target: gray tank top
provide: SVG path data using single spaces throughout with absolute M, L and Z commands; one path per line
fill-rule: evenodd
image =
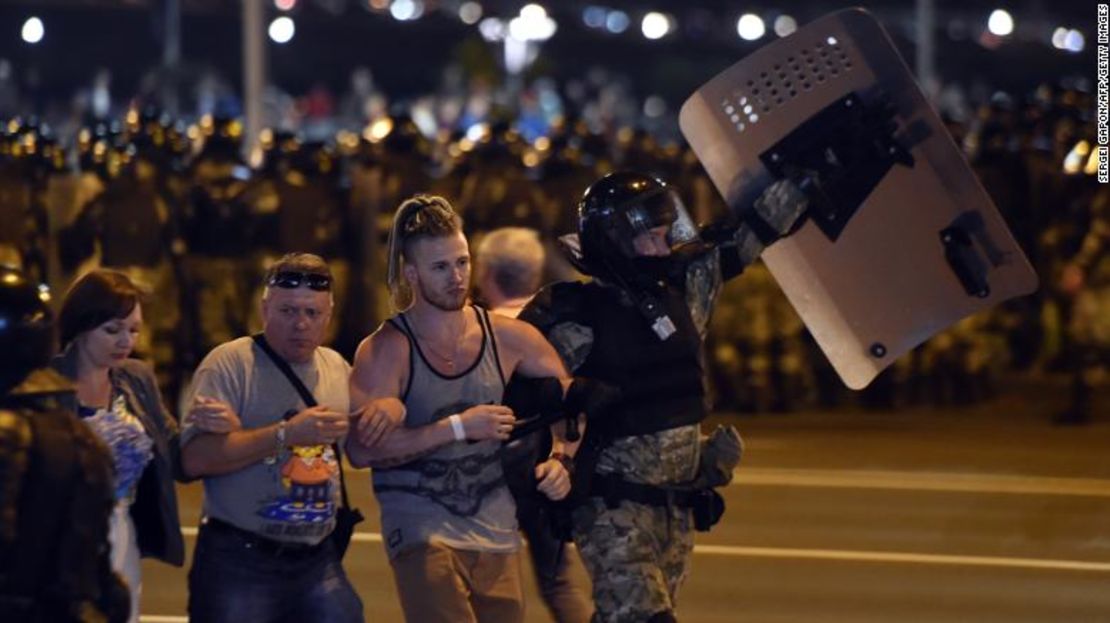
M 515 504 L 505 483 L 501 465 L 501 442 L 489 440 L 480 442 L 453 442 L 405 465 L 373 471 L 372 480 L 376 497 L 380 505 L 383 540 L 390 559 L 409 546 L 424 543 L 439 543 L 455 549 L 501 553 L 515 552 L 521 545 L 515 515 Z M 426 425 L 479 404 L 500 404 L 505 386 L 495 340 L 487 311 L 472 305 L 483 333 L 482 345 L 474 363 L 458 375 L 444 375 L 432 368 L 425 357 L 404 315 L 400 314 L 388 321 L 407 337 L 410 345 L 409 381 L 402 398 L 407 410 L 405 425 L 412 428 Z

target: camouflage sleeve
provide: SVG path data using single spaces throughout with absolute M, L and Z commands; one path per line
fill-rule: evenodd
M 558 353 L 569 371 L 573 373 L 585 362 L 591 350 L 593 339 L 593 333 L 591 328 L 572 322 L 565 322 L 554 326 L 546 336 Z
M 723 283 L 721 253 L 717 248 L 690 262 L 686 274 L 686 295 L 687 303 L 691 311 L 691 316 L 700 336 L 704 339 L 708 329 L 709 320 L 714 306 L 722 288 Z
M 566 282 L 551 285 L 542 289 L 522 311 L 518 318 L 537 327 L 554 347 L 569 370 L 573 372 L 583 364 L 588 356 L 593 342 L 593 333 L 585 310 L 587 291 L 590 285 L 577 282 Z

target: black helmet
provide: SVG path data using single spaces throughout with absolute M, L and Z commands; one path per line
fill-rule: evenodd
M 667 243 L 673 252 L 683 245 L 694 242 L 698 239 L 697 231 L 676 191 L 660 179 L 642 173 L 625 171 L 609 174 L 589 187 L 580 202 L 578 225 L 580 258 L 572 258 L 581 270 L 599 278 L 627 286 L 650 284 L 668 278 L 674 263 L 671 257 L 642 257 L 635 251 L 633 241 L 639 235 L 661 226 L 668 226 Z
M 52 327 L 52 316 L 38 289 L 21 272 L 8 267 L 0 266 L 0 352 L 4 352 L 4 362 L 0 369 L 0 393 L 6 394 L 35 369 L 43 367 L 49 362 L 53 348 Z
M 302 148 L 302 142 L 299 136 L 294 132 L 286 130 L 266 128 L 261 131 L 259 138 L 259 150 L 261 158 L 258 169 L 266 175 L 276 177 L 284 175 L 289 169 L 296 153 Z
M 216 160 L 228 160 L 236 162 L 240 160 L 240 149 L 242 145 L 243 124 L 237 117 L 223 114 L 209 114 L 203 116 L 199 123 L 199 128 L 202 144 L 198 157 Z
M 309 141 L 300 144 L 292 155 L 289 163 L 292 169 L 309 178 L 329 178 L 338 173 L 338 160 L 334 148 L 322 141 Z

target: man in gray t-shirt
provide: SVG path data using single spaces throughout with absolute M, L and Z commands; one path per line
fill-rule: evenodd
M 319 404 L 309 408 L 280 368 L 255 339 L 245 336 L 214 348 L 197 369 L 189 396 L 191 409 L 181 436 L 183 465 L 187 474 L 204 478 L 203 518 L 189 576 L 189 614 L 192 621 L 233 623 L 302 620 L 348 623 L 362 622 L 362 607 L 341 566 L 340 557 L 329 538 L 340 502 L 340 461 L 332 447 L 347 433 L 350 404 L 347 382 L 350 368 L 337 352 L 320 346 L 332 312 L 331 274 L 322 258 L 308 254 L 289 254 L 269 269 L 262 304 L 263 338 L 277 356 L 285 361 Z M 242 428 L 224 436 L 201 432 L 205 420 L 230 411 L 242 421 Z

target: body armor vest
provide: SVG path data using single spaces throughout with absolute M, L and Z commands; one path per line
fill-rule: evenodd
M 622 301 L 618 290 L 592 283 L 583 286 L 588 292 L 582 312 L 593 330 L 593 344 L 589 355 L 577 374 L 616 386 L 622 391 L 622 400 L 597 426 L 613 437 L 647 434 L 700 422 L 707 416 L 700 338 L 692 319 L 684 294 L 670 286 L 655 294 L 678 330 L 666 340 L 660 340 L 637 309 Z

